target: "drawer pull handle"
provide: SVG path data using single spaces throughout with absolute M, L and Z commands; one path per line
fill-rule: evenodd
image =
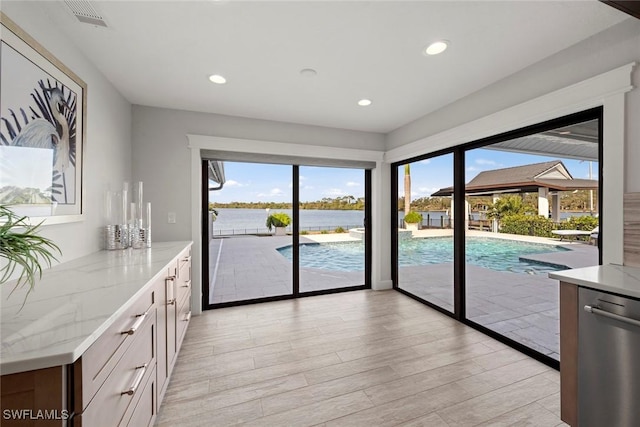
M 191 317 L 191 313 L 192 314 L 190 310 L 186 315 L 184 319 L 182 320 L 188 323 Z
M 189 281 L 186 281 L 184 285 L 180 286 L 183 288 L 189 288 L 191 285 L 191 280 L 187 280 Z
M 585 311 L 593 314 L 609 318 L 625 323 L 632 325 L 637 327 L 640 326 L 640 321 L 638 320 L 623 316 L 603 310 L 596 306 L 585 305 L 584 308 Z
M 148 314 L 148 311 L 144 313 L 136 316 L 137 319 L 130 329 L 122 332 L 120 334 L 133 335 L 142 324 Z
M 144 365 L 136 367 L 136 371 L 138 371 L 130 388 L 129 389 L 122 392 L 121 395 L 126 395 L 133 396 L 138 388 L 146 372 L 146 371 L 148 364 L 144 364 Z
M 176 276 L 170 276 L 165 279 L 166 291 L 167 305 L 171 305 L 175 303 L 174 291 L 174 287 Z
M 188 256 L 182 259 L 184 260 L 181 261 L 186 262 L 190 262 L 191 260 L 191 256 Z

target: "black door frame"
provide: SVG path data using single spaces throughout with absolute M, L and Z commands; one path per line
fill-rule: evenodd
M 358 290 L 371 289 L 371 268 L 372 256 L 371 241 L 372 233 L 371 228 L 372 224 L 371 217 L 371 190 L 372 174 L 370 169 L 363 169 L 365 185 L 365 202 L 364 217 L 365 239 L 365 259 L 364 284 L 332 289 L 304 292 L 300 292 L 299 271 L 300 273 L 299 259 L 299 167 L 305 165 L 286 165 L 292 167 L 292 215 L 293 219 L 292 234 L 292 251 L 293 255 L 292 268 L 292 293 L 283 295 L 220 303 L 209 303 L 209 268 L 208 211 L 209 196 L 208 191 L 208 160 L 203 159 L 201 163 L 201 188 L 202 222 L 201 226 L 202 252 L 202 267 L 201 271 L 202 283 L 202 311 L 206 310 L 274 301 L 293 299 L 303 297 L 353 291 Z
M 391 163 L 391 264 L 393 289 L 484 333 L 501 342 L 508 345 L 549 366 L 559 370 L 559 361 L 472 321 L 466 318 L 465 284 L 466 280 L 465 267 L 465 234 L 464 225 L 465 215 L 461 215 L 456 212 L 464 206 L 465 194 L 465 156 L 468 151 L 517 138 L 591 120 L 598 119 L 598 177 L 599 181 L 598 196 L 598 211 L 600 223 L 603 222 L 602 208 L 603 198 L 603 106 L 590 109 L 515 130 L 484 138 L 454 147 L 437 151 L 397 162 Z M 398 222 L 397 218 L 398 184 L 398 169 L 401 165 L 452 153 L 454 157 L 454 210 L 454 268 L 454 313 L 400 288 L 398 281 Z M 601 227 L 598 240 L 599 264 L 602 265 L 602 245 L 603 235 Z

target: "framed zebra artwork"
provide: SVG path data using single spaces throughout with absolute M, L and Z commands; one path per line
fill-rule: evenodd
M 7 206 L 16 214 L 29 217 L 30 221 L 50 224 L 83 220 L 83 157 L 85 138 L 87 86 L 83 81 L 35 40 L 0 12 L 0 121 L 0 205 Z

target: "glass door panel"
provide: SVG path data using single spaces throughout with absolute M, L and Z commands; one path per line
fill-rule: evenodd
M 559 297 L 558 282 L 548 278 L 548 272 L 595 265 L 599 264 L 598 233 L 598 147 L 597 120 L 586 122 L 511 140 L 465 152 L 466 203 L 468 212 L 465 235 L 466 271 L 466 318 L 549 357 L 559 361 Z
M 365 239 L 366 235 L 364 226 L 365 210 L 365 170 L 359 169 L 299 166 L 299 288 L 301 293 L 365 285 Z M 290 255 L 291 249 L 282 249 Z
M 453 230 L 453 153 L 401 165 L 397 168 L 398 180 L 398 204 L 397 209 L 398 237 L 398 274 L 397 287 L 450 312 L 454 311 L 454 281 L 453 258 L 454 249 Z
M 218 304 L 289 295 L 293 293 L 293 271 L 291 259 L 282 253 L 282 248 L 291 247 L 293 223 L 292 207 L 292 166 L 268 164 L 229 162 L 223 162 L 226 181 L 222 187 L 210 180 L 209 203 L 210 230 L 209 235 L 209 304 Z

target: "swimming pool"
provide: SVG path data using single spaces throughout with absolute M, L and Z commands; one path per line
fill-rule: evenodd
M 466 261 L 471 264 L 499 271 L 533 274 L 545 274 L 550 271 L 566 269 L 566 267 L 543 264 L 519 259 L 523 256 L 544 253 L 567 251 L 568 249 L 556 246 L 509 240 L 479 237 L 468 237 L 466 241 Z M 336 242 L 334 243 L 308 243 L 300 244 L 300 267 L 338 271 L 364 271 L 364 244 L 360 242 Z M 403 240 L 399 241 L 399 266 L 404 267 L 449 263 L 453 263 L 453 239 L 449 237 L 434 237 L 430 238 Z M 292 261 L 292 245 L 277 249 L 288 260 Z

